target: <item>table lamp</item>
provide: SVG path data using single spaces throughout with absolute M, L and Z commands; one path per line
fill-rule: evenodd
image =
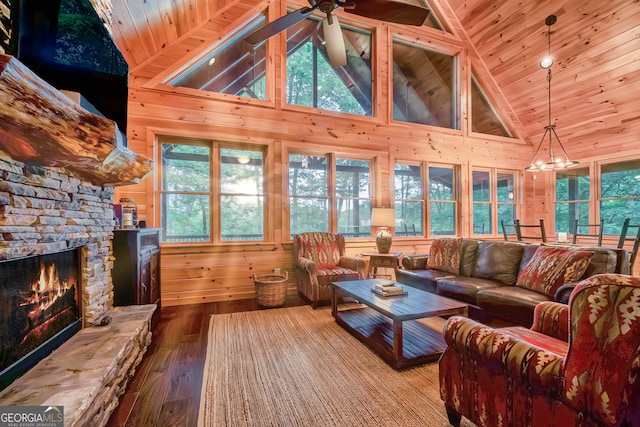
M 392 242 L 392 237 L 391 232 L 386 227 L 395 227 L 395 209 L 391 208 L 372 208 L 372 215 L 371 222 L 372 226 L 376 226 L 380 228 L 376 234 L 376 243 L 379 254 L 388 254 L 390 250 Z

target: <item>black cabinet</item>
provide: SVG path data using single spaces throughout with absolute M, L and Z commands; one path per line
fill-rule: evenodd
M 112 273 L 114 292 L 114 306 L 142 304 L 157 304 L 158 308 L 153 316 L 156 317 L 160 310 L 160 235 L 161 229 L 122 229 L 114 231 L 113 247 L 114 263 Z

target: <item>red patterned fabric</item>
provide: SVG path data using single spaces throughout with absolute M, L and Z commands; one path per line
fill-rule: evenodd
M 525 288 L 553 297 L 560 286 L 566 283 L 570 283 L 578 281 L 582 276 L 586 270 L 594 252 L 580 251 L 557 247 L 544 246 L 540 246 L 520 275 L 516 285 Z
M 299 234 L 294 237 L 294 259 L 296 267 L 296 280 L 298 291 L 316 307 L 320 303 L 329 302 L 331 297 L 331 283 L 340 280 L 356 280 L 364 278 L 366 263 L 364 259 L 345 255 L 345 240 L 343 235 L 323 232 L 310 232 Z
M 439 361 L 440 393 L 451 417 L 463 415 L 479 426 L 515 426 L 522 427 L 555 426 L 559 427 L 640 426 L 640 277 L 605 274 L 594 276 L 581 282 L 574 290 L 568 308 L 559 303 L 541 303 L 536 308 L 534 326 L 529 330 L 517 327 L 495 329 L 466 318 L 456 316 L 448 319 L 443 330 L 447 348 Z M 564 337 L 569 323 L 571 327 L 568 343 L 554 337 Z
M 433 241 L 431 245 L 427 262 L 427 269 L 432 269 L 439 270 L 455 274 L 459 274 L 462 249 L 462 238 L 441 238 Z
M 569 304 L 571 321 L 570 340 L 571 344 L 564 379 L 564 397 L 573 407 L 586 408 L 596 417 L 611 425 L 615 425 L 623 419 L 625 410 L 631 399 L 635 399 L 636 407 L 640 394 L 640 278 L 620 275 L 601 275 L 589 278 L 581 282 L 572 293 Z M 640 425 L 640 418 L 636 418 L 634 425 Z

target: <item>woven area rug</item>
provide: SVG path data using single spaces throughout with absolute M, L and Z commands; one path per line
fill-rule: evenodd
M 438 389 L 437 363 L 430 364 L 399 372 L 392 369 L 375 354 L 335 323 L 329 308 L 313 309 L 309 306 L 215 315 L 211 316 L 198 426 L 226 426 L 389 426 L 444 427 L 449 425 Z M 463 426 L 472 426 L 463 418 Z

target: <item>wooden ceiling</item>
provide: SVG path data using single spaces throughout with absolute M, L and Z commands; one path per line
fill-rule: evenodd
M 487 0 L 428 0 L 429 5 L 445 27 L 468 47 L 472 58 L 480 58 L 483 64 L 474 64 L 474 72 L 482 83 L 507 101 L 509 111 L 501 113 L 514 116 L 521 136 L 533 144 L 538 144 L 548 120 L 548 105 L 546 71 L 539 67 L 539 61 L 547 52 L 547 27 L 544 22 L 549 14 L 557 15 L 557 23 L 551 27 L 551 51 L 554 58 L 552 85 L 552 117 L 557 126 L 557 133 L 574 158 L 593 158 L 600 148 L 613 153 L 619 144 L 640 144 L 640 103 L 637 99 L 640 92 L 640 0 L 542 0 L 527 2 L 512 0 L 498 2 Z M 132 75 L 151 79 L 189 57 L 267 7 L 270 2 L 265 0 L 113 0 L 113 35 L 127 61 Z M 278 11 L 272 11 L 273 17 L 278 15 Z

